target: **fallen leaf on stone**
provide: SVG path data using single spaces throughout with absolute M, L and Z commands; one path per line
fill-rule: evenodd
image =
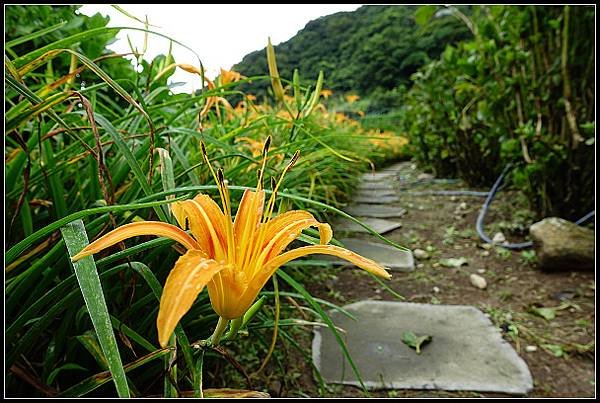
M 528 310 L 532 313 L 549 321 L 555 318 L 556 314 L 555 309 L 542 307 L 542 308 L 533 307 Z
M 467 259 L 463 257 L 459 257 L 461 258 L 453 258 L 443 259 L 439 262 L 443 267 L 457 268 L 463 265 L 467 265 L 468 263 Z
M 415 349 L 417 354 L 421 354 L 421 347 L 428 343 L 432 341 L 432 336 L 428 335 L 419 336 L 415 335 L 412 331 L 404 331 L 402 337 L 402 342 L 411 348 Z

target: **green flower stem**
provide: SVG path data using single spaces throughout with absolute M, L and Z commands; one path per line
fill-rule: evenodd
M 210 336 L 209 341 L 209 345 L 213 346 L 213 347 L 218 345 L 221 338 L 226 328 L 229 321 L 229 320 L 219 317 L 219 319 L 216 327 L 212 335 Z

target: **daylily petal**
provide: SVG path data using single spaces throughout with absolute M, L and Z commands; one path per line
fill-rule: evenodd
M 241 200 L 235 219 L 233 228 L 236 247 L 238 251 L 237 255 L 240 256 L 247 250 L 251 240 L 257 231 L 259 226 L 262 215 L 264 203 L 264 191 L 253 191 L 246 189 Z
M 170 273 L 166 281 L 161 298 L 157 321 L 158 336 L 160 345 L 164 348 L 168 343 L 170 337 L 179 321 L 191 307 L 193 303 L 206 284 L 212 279 L 215 274 L 227 267 L 223 262 L 219 263 L 211 259 L 206 259 L 204 254 L 200 251 L 196 250 L 190 250 L 178 259 Z
M 234 267 L 229 269 L 221 271 L 214 277 L 212 282 L 208 283 L 208 290 L 212 306 L 215 312 L 221 317 L 225 319 L 235 319 L 243 315 L 249 307 L 252 301 L 248 303 L 244 302 L 241 298 L 245 293 L 250 282 L 244 272 Z
M 333 234 L 329 224 L 318 222 L 311 213 L 301 210 L 293 210 L 282 214 L 267 223 L 264 228 L 265 234 L 264 238 L 265 240 L 262 249 L 267 252 L 266 261 L 280 254 L 292 241 L 298 237 L 303 230 L 312 226 L 318 227 L 320 234 L 320 243 L 323 245 L 328 243 L 331 239 Z
M 144 221 L 140 222 L 136 222 L 124 225 L 115 229 L 88 245 L 72 258 L 73 263 L 82 258 L 96 253 L 125 239 L 141 235 L 151 235 L 167 237 L 180 243 L 188 249 L 200 249 L 199 244 L 189 235 L 181 229 L 173 225 L 167 223 L 152 221 Z
M 249 307 L 270 277 L 275 273 L 280 266 L 290 261 L 300 257 L 312 254 L 324 254 L 333 255 L 349 261 L 355 265 L 373 274 L 388 279 L 392 277 L 386 270 L 386 268 L 371 260 L 363 257 L 349 250 L 333 245 L 312 245 L 291 250 L 273 258 L 264 265 L 264 269 L 257 272 L 253 278 L 244 294 L 237 300 L 239 305 L 246 305 Z
M 212 257 L 216 256 L 220 257 L 224 256 L 224 250 L 227 244 L 226 240 L 225 217 L 218 205 L 207 195 L 199 194 L 194 199 L 173 203 L 172 210 L 179 224 L 184 228 L 187 219 L 190 230 L 200 245 L 200 249 L 204 250 Z
M 303 256 L 313 254 L 324 254 L 336 256 L 348 261 L 361 268 L 373 274 L 388 279 L 392 277 L 386 270 L 386 268 L 373 261 L 344 248 L 332 245 L 310 245 L 312 246 L 301 247 L 284 253 L 274 258 L 267 262 L 264 273 L 270 275 L 280 266 L 290 261 Z

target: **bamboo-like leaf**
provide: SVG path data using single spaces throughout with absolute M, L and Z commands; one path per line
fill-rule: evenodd
M 99 342 L 107 362 L 114 381 L 119 397 L 129 397 L 129 390 L 121 359 L 104 297 L 103 291 L 93 258 L 87 257 L 73 264 L 74 270 Z M 74 256 L 89 243 L 83 221 L 77 220 L 60 228 L 70 256 Z
M 35 31 L 31 33 L 12 40 L 5 43 L 5 48 L 10 48 L 21 44 L 37 38 L 52 32 L 62 27 L 67 24 L 67 21 L 61 21 L 59 23 L 44 29 L 39 30 L 35 30 Z

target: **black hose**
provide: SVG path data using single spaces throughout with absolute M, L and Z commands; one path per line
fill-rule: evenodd
M 493 244 L 494 242 L 483 232 L 483 221 L 489 207 L 505 175 L 513 164 L 508 163 L 494 184 L 487 196 L 482 208 L 479 213 L 476 224 L 476 229 L 481 239 L 488 243 Z M 534 246 L 532 241 L 527 242 L 510 244 L 504 244 L 498 245 L 508 249 L 522 249 Z M 595 211 L 593 210 L 575 222 L 578 225 L 586 221 L 590 218 L 595 215 Z

